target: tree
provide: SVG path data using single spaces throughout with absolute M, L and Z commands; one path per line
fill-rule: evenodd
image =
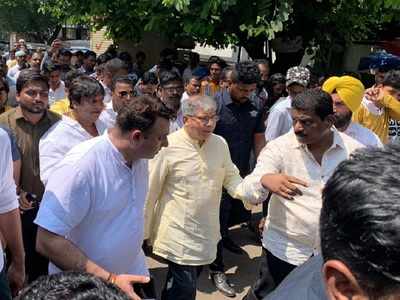
M 40 0 L 0 0 L 0 28 L 5 32 L 15 32 L 24 33 L 30 41 L 39 42 L 49 42 L 55 38 L 60 31 L 62 22 L 57 18 L 48 13 L 40 12 Z
M 309 46 L 313 46 L 318 49 L 317 58 L 321 65 L 328 67 L 327 60 L 336 51 L 351 41 L 364 38 L 370 36 L 384 24 L 399 18 L 400 4 L 398 0 L 305 0 L 301 1 L 255 0 L 250 1 L 232 0 L 142 0 L 138 1 L 124 0 L 92 0 L 88 1 L 72 0 L 48 0 L 43 3 L 42 8 L 57 17 L 67 11 L 70 16 L 70 20 L 79 23 L 87 23 L 96 28 L 106 27 L 110 36 L 116 40 L 125 39 L 139 41 L 145 31 L 160 32 L 174 42 L 190 37 L 197 42 L 218 47 L 224 47 L 230 44 L 243 46 L 253 58 L 265 57 L 264 45 L 265 41 L 274 39 L 277 35 L 286 36 L 300 35 L 303 40 L 303 51 Z

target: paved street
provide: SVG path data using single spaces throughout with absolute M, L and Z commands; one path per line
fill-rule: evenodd
M 208 269 L 203 270 L 199 280 L 197 296 L 196 299 L 200 300 L 229 299 L 242 299 L 247 292 L 251 284 L 253 284 L 258 272 L 259 258 L 261 251 L 261 246 L 256 244 L 254 234 L 250 232 L 247 228 L 242 228 L 239 225 L 231 230 L 231 237 L 246 251 L 247 255 L 235 255 L 226 250 L 225 260 L 227 275 L 231 282 L 234 286 L 237 293 L 236 298 L 229 298 L 218 292 L 212 284 L 209 278 Z M 151 258 L 148 258 L 148 263 L 152 274 L 156 280 L 157 291 L 160 292 L 163 286 L 166 274 L 166 265 L 159 262 Z

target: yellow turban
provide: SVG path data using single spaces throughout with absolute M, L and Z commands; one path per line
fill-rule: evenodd
M 321 89 L 330 94 L 336 91 L 340 98 L 350 110 L 354 113 L 359 107 L 361 103 L 364 93 L 365 88 L 361 81 L 355 78 L 350 76 L 345 76 L 339 77 L 333 76 L 335 77 L 331 77 L 325 81 Z

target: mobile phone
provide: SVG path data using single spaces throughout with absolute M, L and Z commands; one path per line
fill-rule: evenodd
M 152 277 L 150 277 L 150 281 L 147 283 L 137 283 L 133 284 L 133 288 L 135 293 L 143 300 L 156 300 L 156 293 L 154 283 L 154 281 Z

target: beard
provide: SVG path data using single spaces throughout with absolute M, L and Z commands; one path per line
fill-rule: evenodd
M 350 111 L 348 114 L 343 115 L 339 115 L 335 114 L 335 120 L 334 124 L 337 129 L 340 129 L 345 127 L 351 122 L 352 114 Z
M 20 102 L 19 105 L 20 106 L 22 110 L 28 111 L 30 113 L 36 114 L 40 114 L 44 113 L 47 109 L 47 106 L 43 104 L 35 104 L 27 105 L 23 103 Z

